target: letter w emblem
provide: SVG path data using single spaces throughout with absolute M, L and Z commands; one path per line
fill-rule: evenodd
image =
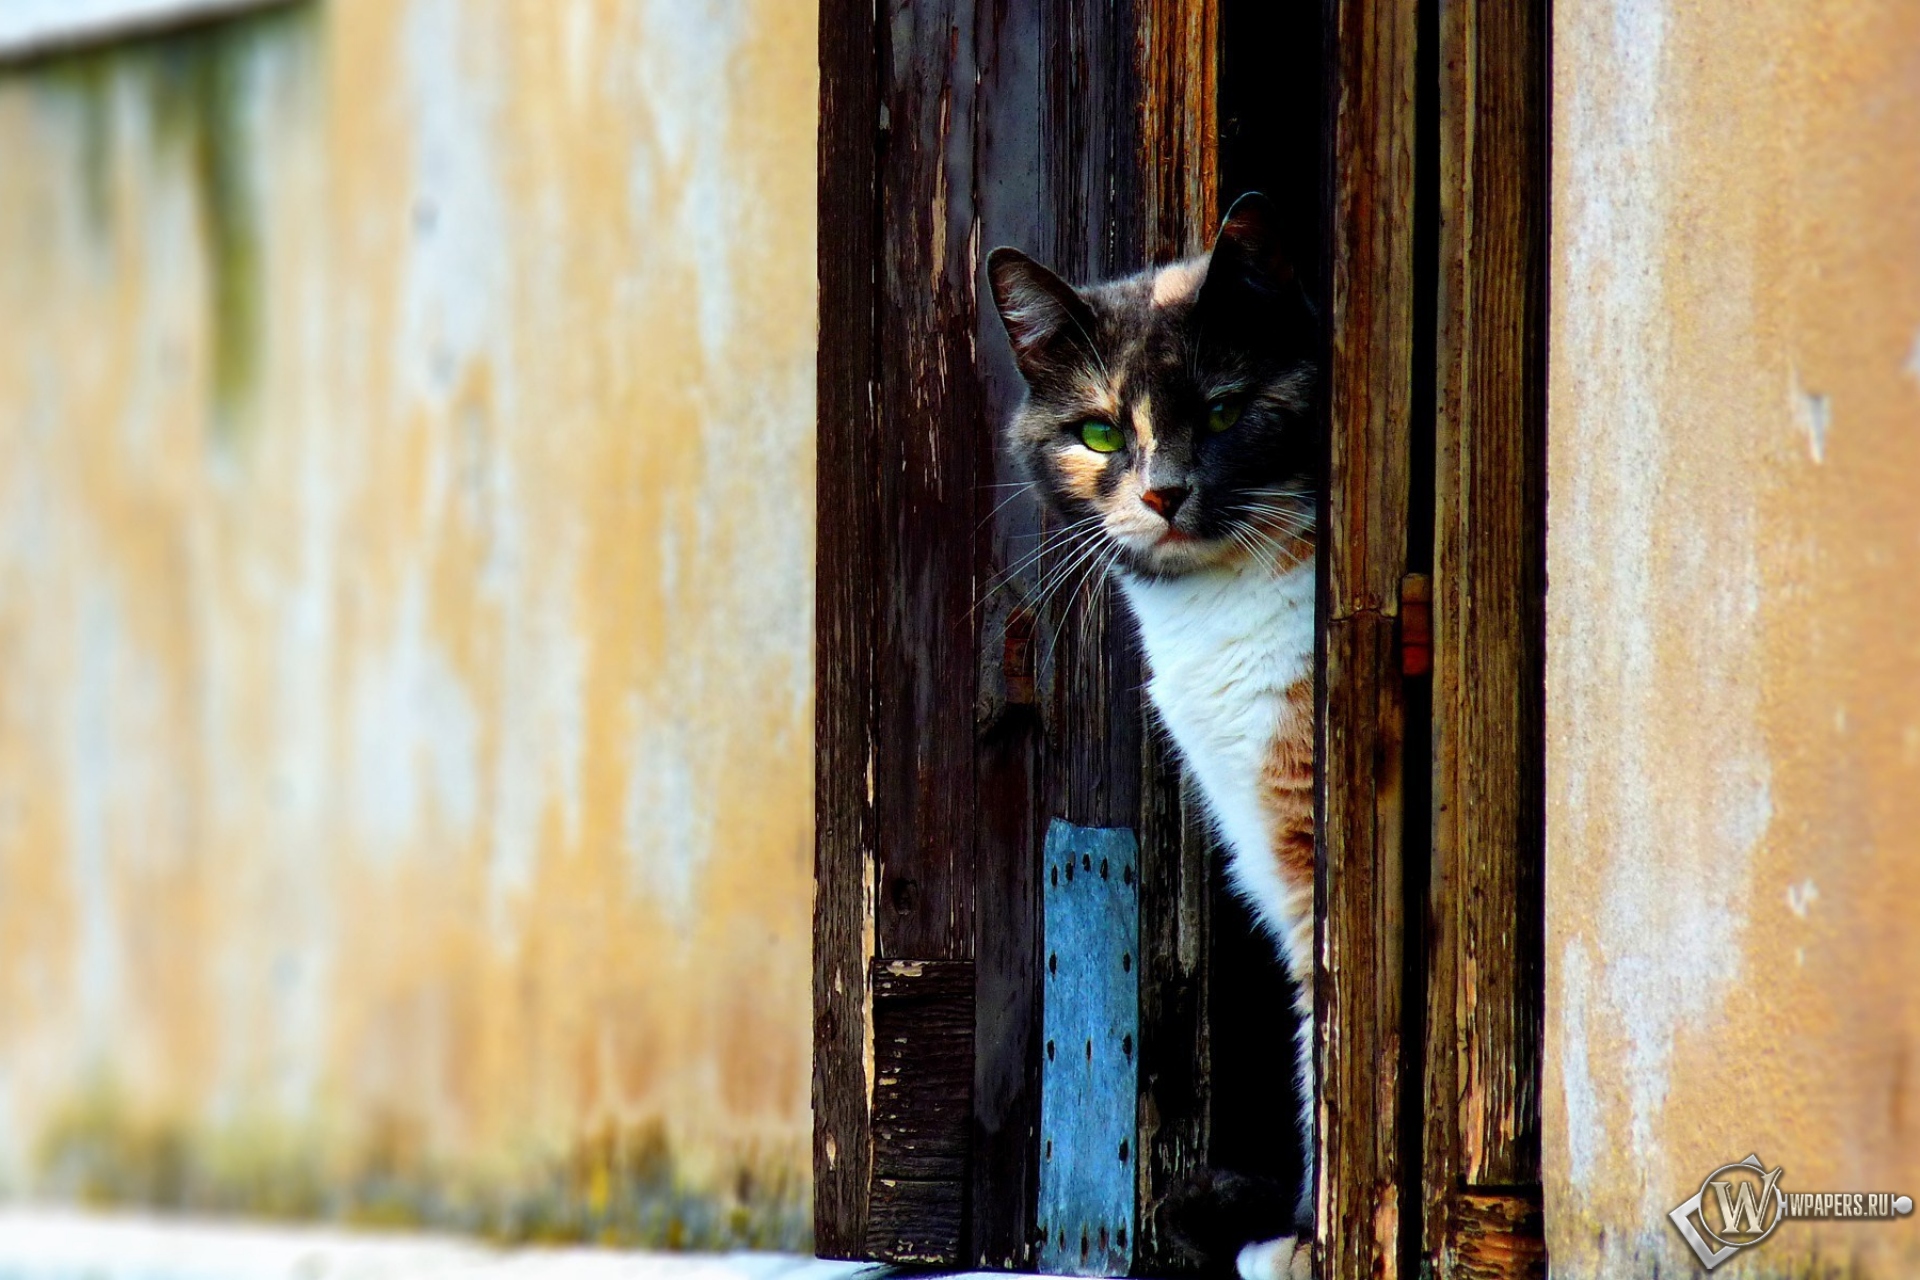
M 1761 1235 L 1770 1224 L 1763 1220 L 1769 1207 L 1775 1203 L 1776 1184 L 1782 1172 L 1781 1166 L 1764 1175 L 1764 1180 L 1758 1187 L 1750 1181 L 1742 1179 L 1737 1185 L 1730 1181 L 1716 1181 L 1712 1184 L 1716 1192 L 1725 1233 Z

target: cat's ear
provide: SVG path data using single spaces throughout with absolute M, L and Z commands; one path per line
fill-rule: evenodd
M 1202 308 L 1249 298 L 1273 299 L 1295 276 L 1281 246 L 1279 213 L 1270 200 L 1256 191 L 1242 195 L 1230 208 L 1212 248 L 1207 277 L 1200 294 Z
M 1084 299 L 1055 273 L 1017 250 L 1003 246 L 992 251 L 987 260 L 988 277 L 998 312 L 1009 336 L 1017 366 L 1030 379 L 1043 368 L 1055 363 L 1068 348 L 1089 343 L 1094 326 L 1093 314 Z

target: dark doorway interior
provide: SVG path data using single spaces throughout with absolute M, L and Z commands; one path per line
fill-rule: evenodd
M 1324 132 L 1325 66 L 1323 7 L 1316 3 L 1225 0 L 1221 12 L 1220 153 L 1220 208 L 1244 191 L 1261 190 L 1276 202 L 1286 220 L 1294 263 L 1324 315 L 1326 294 L 1324 275 L 1326 141 Z M 1297 1089 L 1294 1077 L 1296 1019 L 1289 984 L 1271 941 L 1257 929 L 1247 908 L 1217 878 L 1212 891 L 1213 933 L 1209 1012 L 1212 1048 L 1212 1162 L 1215 1167 L 1279 1181 L 1294 1193 L 1303 1165 Z

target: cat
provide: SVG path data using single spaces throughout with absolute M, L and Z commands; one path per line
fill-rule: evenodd
M 1234 202 L 1209 252 L 1116 281 L 1077 289 L 1017 249 L 997 248 L 988 259 L 988 280 L 1027 392 L 1005 431 L 1019 468 L 1076 540 L 1098 540 L 1137 625 L 1149 672 L 1148 695 L 1203 795 L 1227 853 L 1226 873 L 1277 947 L 1293 981 L 1300 1016 L 1297 1055 L 1305 1145 L 1310 1152 L 1314 1101 L 1312 1038 L 1314 903 L 1313 686 L 1317 431 L 1313 409 L 1319 341 L 1314 313 L 1280 248 L 1277 213 L 1267 198 L 1253 192 Z M 1305 1234 L 1241 1240 L 1235 1267 L 1246 1280 L 1278 1280 L 1310 1274 L 1311 1156 L 1292 1226 Z

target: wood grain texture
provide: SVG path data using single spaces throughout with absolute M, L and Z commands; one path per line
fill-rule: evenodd
M 1329 31 L 1333 52 L 1329 438 L 1322 550 L 1324 604 L 1320 685 L 1321 854 L 1317 1048 L 1319 1064 L 1318 1273 L 1329 1280 L 1398 1275 L 1401 1188 L 1398 1098 L 1402 1066 L 1402 758 L 1406 703 L 1396 623 L 1399 586 L 1408 569 L 1408 513 L 1414 307 L 1413 239 L 1416 6 L 1413 0 L 1331 0 Z
M 972 1266 L 1026 1270 L 1032 1267 L 1038 1170 L 1039 1078 L 1039 842 L 1043 832 L 1044 749 L 1039 668 L 1052 634 L 1028 605 L 1032 576 L 1001 583 L 1002 571 L 1032 549 L 1039 524 L 1034 503 L 1001 487 L 1019 479 L 997 452 L 977 491 L 971 527 L 979 531 L 981 659 L 1006 692 L 978 723 L 978 813 L 974 857 L 976 908 L 976 1039 L 973 1140 L 968 1240 Z M 974 229 L 970 251 L 982 256 L 997 244 L 1037 245 L 1043 221 L 1038 182 L 1048 144 L 1038 124 L 1043 114 L 1041 17 L 1027 6 L 977 7 L 969 36 L 978 62 L 972 131 Z M 975 272 L 974 375 L 980 388 L 980 418 L 973 428 L 988 442 L 1022 393 L 1001 325 Z M 1009 672 L 1009 648 L 1019 663 Z
M 1179 758 L 1143 700 L 1137 713 L 1149 725 L 1139 744 L 1139 793 L 1141 961 L 1137 1196 L 1134 1265 L 1137 1274 L 1172 1275 L 1193 1268 L 1194 1260 L 1175 1247 L 1157 1218 L 1169 1191 L 1211 1164 L 1211 1063 L 1208 1025 L 1214 845 L 1201 799 L 1182 779 Z M 1139 170 L 1141 176 L 1143 257 L 1147 261 L 1168 261 L 1204 249 L 1219 219 L 1220 0 L 1140 0 L 1135 34 L 1136 66 L 1140 85 Z
M 978 668 L 973 603 L 976 487 L 990 464 L 991 440 L 981 431 L 974 349 L 972 110 L 975 81 L 972 42 L 959 37 L 972 23 L 971 4 L 957 0 L 895 10 L 880 31 L 880 118 L 886 123 L 878 158 L 877 310 L 879 391 L 871 465 L 863 480 L 878 489 L 874 686 L 875 767 L 871 773 L 876 819 L 878 957 L 964 958 L 973 952 L 972 871 L 975 787 L 974 686 Z
M 992 446 L 1021 389 L 978 274 L 986 248 L 1016 243 L 1074 280 L 1106 279 L 1202 244 L 1217 216 L 1218 0 L 1138 0 L 1122 4 L 956 0 L 876 11 L 832 0 L 822 10 L 820 677 L 820 874 L 816 1000 L 823 1045 L 816 1069 L 818 1236 L 823 1252 L 863 1249 L 869 1239 L 938 1237 L 950 1208 L 917 1182 L 851 1164 L 846 1144 L 872 1144 L 865 1103 L 849 1104 L 866 1008 L 849 984 L 868 958 L 973 959 L 976 991 L 967 1207 L 961 1235 L 973 1265 L 1028 1269 L 1035 1264 L 1039 1102 L 1039 853 L 1050 819 L 1140 832 L 1141 901 L 1165 905 L 1169 951 L 1142 953 L 1141 1063 L 1166 1066 L 1141 1093 L 1137 1211 L 1206 1157 L 1205 990 L 1210 844 L 1181 796 L 1177 764 L 1144 724 L 1143 674 L 1123 608 L 1110 592 L 1062 590 L 1041 604 L 1032 589 L 1060 565 L 1048 554 L 991 598 L 979 599 L 1051 524 L 1029 501 L 999 504 L 1014 475 Z M 857 353 L 837 345 L 850 309 L 864 316 Z M 873 1188 L 874 1227 L 854 1187 Z M 917 1206 L 936 1220 L 918 1226 L 902 1217 Z M 1031 631 L 1009 645 L 1010 619 Z
M 1137 1147 L 1139 1151 L 1136 1274 L 1169 1275 L 1194 1268 L 1195 1262 L 1173 1243 L 1161 1218 L 1166 1195 L 1190 1174 L 1207 1166 L 1211 1156 L 1212 1061 L 1209 1024 L 1215 849 L 1203 801 L 1190 783 L 1183 785 L 1170 741 L 1157 725 L 1149 738 L 1157 754 L 1144 762 L 1140 900 L 1141 1026 Z
M 892 9 L 877 28 L 876 200 L 879 214 L 870 275 L 876 292 L 877 384 L 870 468 L 861 479 L 875 490 L 877 519 L 870 591 L 874 609 L 873 754 L 865 775 L 874 801 L 875 897 L 873 1143 L 866 1239 L 867 1256 L 898 1262 L 957 1265 L 964 1261 L 974 1060 L 975 841 L 980 817 L 975 726 L 979 657 L 973 590 L 981 570 L 976 511 L 979 483 L 991 464 L 990 439 L 978 430 L 980 388 L 974 365 L 975 280 L 973 122 L 977 82 L 969 0 Z
M 1208 177 L 1210 124 L 1186 117 L 1195 90 L 1163 68 L 1164 104 L 1142 105 L 1145 13 L 1134 5 L 934 3 L 875 12 L 831 0 L 822 12 L 820 671 L 820 1061 L 816 1066 L 819 1239 L 826 1253 L 913 1227 L 895 1219 L 928 1197 L 900 1192 L 884 1231 L 867 1229 L 853 1189 L 891 1196 L 843 1153 L 866 1148 L 865 1105 L 850 1104 L 864 1007 L 849 982 L 866 957 L 974 958 L 976 987 L 967 1249 L 976 1266 L 1031 1267 L 1037 1242 L 1039 850 L 1049 819 L 1137 829 L 1147 793 L 1175 785 L 1143 732 L 1140 666 L 1119 603 L 1106 593 L 1062 591 L 1038 609 L 1028 593 L 1059 564 L 1044 554 L 1026 575 L 978 599 L 1048 526 L 1031 502 L 1002 506 L 994 485 L 1015 479 L 993 452 L 998 428 L 1021 394 L 992 306 L 981 306 L 980 257 L 996 243 L 1017 243 L 1074 279 L 1095 280 L 1146 264 L 1143 126 L 1165 130 L 1152 155 L 1179 157 L 1181 200 Z M 856 311 L 865 325 L 852 352 L 837 341 Z M 1009 649 L 1023 651 L 1023 668 L 1008 677 Z M 1031 631 L 1010 647 L 1009 619 Z M 1205 34 L 1180 17 L 1183 40 Z
M 833 250 L 819 253 L 820 340 L 817 371 L 816 736 L 815 884 L 813 965 L 814 1049 L 812 1080 L 815 1249 L 822 1257 L 864 1257 L 869 1170 L 867 973 L 871 950 L 874 817 L 867 782 L 872 753 L 874 503 L 871 477 L 877 379 L 872 271 L 876 209 L 873 125 L 878 106 L 872 7 L 857 0 L 821 0 L 818 225 L 833 229 Z
M 868 1229 L 868 1257 L 899 1264 L 950 1268 L 965 1239 L 967 1205 L 951 1183 L 943 1181 L 876 1179 Z
M 1401 1063 L 1401 764 L 1404 711 L 1399 649 L 1392 616 L 1369 612 L 1327 622 L 1322 750 L 1324 863 L 1317 1029 L 1320 1089 L 1317 1217 L 1322 1277 L 1391 1276 L 1397 1274 L 1401 1174 L 1397 1108 Z
M 1539 1080 L 1543 1001 L 1541 869 L 1544 857 L 1544 609 L 1547 21 L 1545 0 L 1451 0 L 1440 13 L 1440 161 L 1436 408 L 1436 510 L 1433 591 L 1434 808 L 1427 1053 L 1426 1252 L 1444 1274 L 1523 1275 L 1535 1264 L 1528 1248 L 1487 1244 L 1474 1206 L 1495 1194 L 1477 1188 L 1534 1185 L 1540 1179 Z M 1492 1237 L 1541 1228 L 1537 1211 Z
M 874 1038 L 874 1085 L 872 1103 L 872 1170 L 865 1246 L 868 1257 L 899 1263 L 954 1265 L 963 1255 L 971 1120 L 975 981 L 972 961 L 875 959 L 871 979 Z
M 970 1246 L 975 1265 L 1027 1269 L 1037 1266 L 1039 1166 L 1039 884 L 1033 879 L 1049 822 L 1057 817 L 1085 826 L 1137 827 L 1141 801 L 1140 668 L 1118 600 L 1065 580 L 1043 604 L 1034 588 L 1070 565 L 1048 552 L 980 611 L 991 619 L 999 597 L 1015 596 L 1032 627 L 1030 706 L 1016 704 L 981 736 L 980 821 L 975 837 L 980 994 Z M 1048 3 L 977 5 L 971 37 L 980 76 L 972 128 L 978 253 L 1003 242 L 1021 246 L 1075 280 L 1092 280 L 1142 266 L 1138 88 L 1130 7 Z M 981 487 L 975 524 L 984 527 L 984 585 L 1024 558 L 1054 523 L 1025 497 L 1002 507 L 1004 493 Z M 997 317 L 983 296 L 977 314 L 976 376 L 984 392 L 979 438 L 992 441 L 1022 392 Z M 983 652 L 1006 654 L 1005 634 L 981 636 Z M 1007 460 L 996 457 L 995 482 L 1010 483 L 1018 477 Z
M 1221 0 L 1140 0 L 1136 40 L 1142 93 L 1140 137 L 1146 247 L 1150 257 L 1159 261 L 1203 250 L 1219 218 L 1219 105 Z
M 1545 1280 L 1548 1273 L 1548 1253 L 1545 1245 L 1541 1192 L 1538 1185 L 1524 1190 L 1501 1192 L 1486 1190 L 1461 1193 L 1455 1200 L 1451 1217 L 1453 1241 L 1446 1273 L 1460 1280 Z

